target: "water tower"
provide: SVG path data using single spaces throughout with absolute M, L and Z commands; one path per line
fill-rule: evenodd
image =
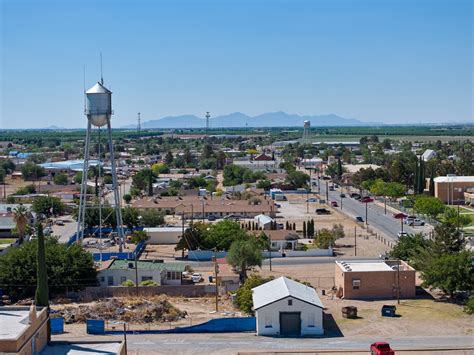
M 101 128 L 106 126 L 107 130 L 106 134 L 108 142 L 109 154 L 108 158 L 110 171 L 112 177 L 113 207 L 117 224 L 120 252 L 122 251 L 124 239 L 123 224 L 121 210 L 121 203 L 114 156 L 114 151 L 111 127 L 112 103 L 111 98 L 112 92 L 105 87 L 102 79 L 85 93 L 85 114 L 87 118 L 87 128 L 85 144 L 79 207 L 77 231 L 77 239 L 78 243 L 82 242 L 84 235 L 86 208 L 94 208 L 99 210 L 99 227 L 97 231 L 100 238 L 102 237 L 102 223 L 111 216 L 102 216 L 103 196 L 102 192 L 105 186 L 102 181 L 105 156 L 105 152 L 101 152 Z M 97 201 L 93 203 L 88 203 L 87 198 L 87 185 L 89 169 L 91 165 L 95 165 L 100 185 Z M 97 161 L 91 161 L 91 139 L 93 128 L 97 128 L 97 139 L 95 152 L 97 155 Z
M 307 120 L 305 120 L 304 123 L 303 140 L 307 141 L 310 137 L 310 130 L 311 122 Z

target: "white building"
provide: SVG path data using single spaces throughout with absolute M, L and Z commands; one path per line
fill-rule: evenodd
M 436 152 L 434 150 L 428 149 L 422 154 L 421 158 L 422 156 L 423 161 L 427 162 L 435 157 L 436 157 Z
M 256 222 L 259 228 L 261 228 L 265 230 L 270 229 L 271 229 L 274 219 L 267 215 L 261 214 L 258 215 L 254 217 L 254 219 Z
M 323 321 L 323 305 L 316 292 L 313 288 L 289 279 L 285 277 L 281 277 L 259 286 L 252 289 L 252 294 L 254 308 L 256 315 L 257 331 L 257 335 L 277 335 L 290 336 L 313 335 L 320 335 L 324 334 Z
M 156 262 L 153 260 L 139 261 L 135 264 L 135 260 L 124 260 L 112 259 L 104 265 L 102 269 L 99 270 L 98 276 L 99 282 L 101 287 L 112 286 L 119 286 L 124 282 L 129 280 L 140 283 L 144 281 L 154 281 L 158 285 L 181 285 L 182 281 L 182 273 L 186 270 L 187 265 L 183 263 L 168 263 Z M 137 265 L 136 270 L 135 265 Z
M 182 235 L 183 227 L 150 227 L 143 229 L 149 237 L 148 244 L 169 245 L 174 245 L 178 243 Z M 186 225 L 184 229 L 188 228 Z

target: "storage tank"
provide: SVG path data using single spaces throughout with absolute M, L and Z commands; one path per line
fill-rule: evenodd
M 110 118 L 112 114 L 111 96 L 112 92 L 109 90 L 102 84 L 99 82 L 96 84 L 86 92 L 86 109 L 85 113 L 87 117 L 90 121 L 92 125 L 99 127 L 104 126 Z

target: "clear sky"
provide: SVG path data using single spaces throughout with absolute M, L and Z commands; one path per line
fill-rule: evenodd
M 144 121 L 170 115 L 194 114 L 202 116 L 208 110 L 213 116 L 239 111 L 251 115 L 280 110 L 300 114 L 336 114 L 347 118 L 390 123 L 473 121 L 473 8 L 471 0 L 250 0 L 228 1 L 193 0 L 185 1 L 104 0 L 100 1 L 80 0 L 1 0 L 1 109 L 0 128 L 35 128 L 53 125 L 64 127 L 86 127 L 83 112 L 83 66 L 86 65 L 86 86 L 90 88 L 100 77 L 99 52 L 103 51 L 105 84 L 113 90 L 114 127 L 135 123 L 137 112 L 141 112 Z

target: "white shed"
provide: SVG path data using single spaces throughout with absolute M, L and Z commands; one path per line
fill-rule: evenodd
M 183 227 L 149 227 L 143 229 L 149 237 L 148 244 L 153 244 L 164 245 L 169 244 L 173 245 L 178 243 L 182 235 Z M 185 230 L 187 227 L 185 225 Z
M 274 335 L 291 336 L 314 335 L 320 335 L 324 334 L 323 321 L 323 305 L 316 292 L 313 288 L 289 279 L 285 277 L 281 277 L 259 286 L 252 289 L 252 294 L 254 308 L 256 315 L 257 335 Z

